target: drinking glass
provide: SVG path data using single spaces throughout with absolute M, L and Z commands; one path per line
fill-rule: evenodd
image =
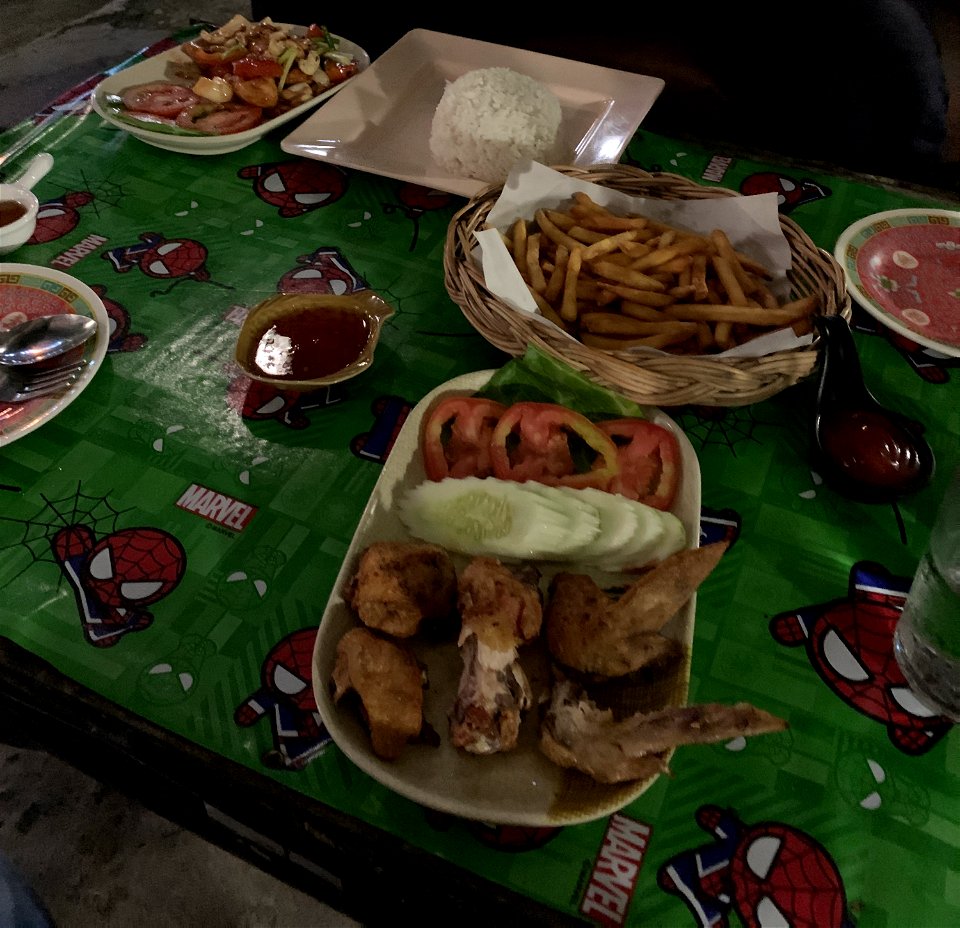
M 922 556 L 895 631 L 894 653 L 905 678 L 918 697 L 933 709 L 953 720 L 960 721 L 960 467 L 957 467 L 937 514 L 926 550 Z

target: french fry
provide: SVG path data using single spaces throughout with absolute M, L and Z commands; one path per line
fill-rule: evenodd
M 611 281 L 640 289 L 652 290 L 662 292 L 666 290 L 665 285 L 650 276 L 632 268 L 624 268 L 613 262 L 609 261 L 598 260 L 590 263 L 593 271 L 599 276 Z
M 713 331 L 708 323 L 704 322 L 697 322 L 697 340 L 700 353 L 706 353 L 715 344 Z
M 682 320 L 740 323 L 765 327 L 782 327 L 810 314 L 813 307 L 805 298 L 785 305 L 778 309 L 767 309 L 741 305 L 697 303 L 687 304 L 675 303 L 662 310 L 671 318 Z
M 602 238 L 583 250 L 582 257 L 582 261 L 590 261 L 602 256 L 621 249 L 622 245 L 627 242 L 633 241 L 636 237 L 636 230 L 628 230 L 620 233 Z
M 555 263 L 543 295 L 546 300 L 552 304 L 558 300 L 562 292 L 566 274 L 566 268 L 569 257 L 569 250 L 564 246 L 558 246 L 557 250 Z
M 733 336 L 733 326 L 731 322 L 726 321 L 722 321 L 715 324 L 713 331 L 713 341 L 722 352 L 734 347 L 736 343 Z
M 691 270 L 691 283 L 694 289 L 694 300 L 698 301 L 706 299 L 709 293 L 706 281 L 706 276 L 707 258 L 706 254 L 693 255 Z
M 676 301 L 671 294 L 628 287 L 607 282 L 603 282 L 600 288 L 610 291 L 626 301 L 652 307 L 664 307 Z
M 580 318 L 581 330 L 602 335 L 631 336 L 631 337 L 656 335 L 666 332 L 683 332 L 686 338 L 696 334 L 697 326 L 696 322 L 654 321 L 645 321 L 616 313 L 600 312 L 588 312 L 582 314 Z
M 576 240 L 571 237 L 553 222 L 549 217 L 545 209 L 538 209 L 535 214 L 535 219 L 536 223 L 545 235 L 558 245 L 562 245 L 572 252 L 579 249 L 580 245 Z
M 610 232 L 632 230 L 641 230 L 646 228 L 648 220 L 640 218 L 621 217 L 610 214 L 598 214 L 577 215 L 578 224 L 589 229 L 596 229 Z
M 719 279 L 732 304 L 741 305 L 746 305 L 747 301 L 746 295 L 734 270 L 733 265 L 730 260 L 719 255 L 712 255 L 711 261 Z
M 528 285 L 528 289 L 537 305 L 542 315 L 551 322 L 560 328 L 566 330 L 568 329 L 566 322 L 561 318 L 547 300 L 538 292 Z
M 524 279 L 528 280 L 527 273 L 526 254 L 527 226 L 526 222 L 522 217 L 518 217 L 514 222 L 511 228 L 512 256 L 517 267 Z
M 620 312 L 632 318 L 643 320 L 650 322 L 664 322 L 668 320 L 661 309 L 650 306 L 629 300 L 623 299 L 620 302 Z
M 607 240 L 610 237 L 608 233 L 601 231 L 588 229 L 578 225 L 573 225 L 566 231 L 569 236 L 579 242 L 589 245 Z
M 570 214 L 557 210 L 546 209 L 545 213 L 548 219 L 552 222 L 560 229 L 567 232 L 575 225 L 575 220 Z
M 577 299 L 577 284 L 581 267 L 581 250 L 577 248 L 570 252 L 566 267 L 560 312 L 561 318 L 568 322 L 575 322 L 578 316 Z
M 540 247 L 541 233 L 538 232 L 528 235 L 527 239 L 525 259 L 528 273 L 527 279 L 531 287 L 537 292 L 542 294 L 546 289 L 547 283 L 540 262 Z
M 728 266 L 735 277 L 742 292 L 749 295 L 755 293 L 757 288 L 756 279 L 747 272 L 742 265 L 725 232 L 720 229 L 714 229 L 711 233 L 711 240 L 717 250 L 717 257 L 722 258 Z

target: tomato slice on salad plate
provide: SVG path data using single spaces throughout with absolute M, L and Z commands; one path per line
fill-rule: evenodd
M 587 417 L 567 407 L 551 403 L 529 401 L 513 403 L 499 419 L 491 439 L 491 452 L 494 475 L 500 479 L 519 481 L 533 480 L 541 483 L 578 488 L 592 487 L 603 489 L 618 470 L 617 450 L 612 441 Z
M 443 400 L 429 413 L 424 422 L 421 445 L 426 476 L 433 481 L 439 481 L 447 477 L 486 476 L 494 475 L 491 457 L 491 440 L 494 428 L 506 409 L 501 403 L 481 397 L 464 397 L 452 396 Z
M 671 431 L 646 419 L 632 417 L 601 421 L 597 424 L 599 429 L 612 439 L 617 448 L 619 471 L 613 476 L 607 489 L 661 510 L 670 510 L 679 486 L 681 453 L 677 438 Z
M 533 481 L 550 485 L 599 489 L 628 497 L 660 510 L 670 510 L 680 483 L 681 451 L 677 438 L 669 429 L 641 417 L 623 417 L 595 422 L 575 410 L 550 402 L 522 401 L 507 405 L 483 396 L 451 396 L 442 400 L 425 416 L 420 443 L 426 478 L 437 482 L 449 477 L 492 477 L 519 482 Z

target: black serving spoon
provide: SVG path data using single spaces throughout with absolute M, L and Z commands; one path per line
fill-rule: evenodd
M 891 503 L 922 488 L 930 482 L 935 468 L 934 452 L 923 435 L 924 428 L 921 423 L 881 405 L 866 387 L 852 332 L 842 315 L 818 317 L 817 324 L 823 343 L 813 429 L 814 464 L 826 483 L 848 498 L 867 503 Z

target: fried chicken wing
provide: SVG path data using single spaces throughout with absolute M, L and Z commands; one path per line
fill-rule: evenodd
M 399 638 L 408 638 L 418 633 L 424 624 L 448 619 L 456 612 L 457 582 L 455 566 L 448 552 L 437 545 L 417 542 L 376 542 L 367 547 L 361 555 L 357 570 L 349 585 L 346 598 L 364 625 Z
M 392 641 L 366 628 L 356 627 L 345 633 L 338 643 L 336 660 L 332 676 L 333 699 L 336 704 L 351 690 L 359 696 L 362 715 L 369 729 L 373 749 L 377 756 L 387 760 L 395 760 L 408 742 L 420 734 L 423 723 L 423 693 L 425 675 L 412 652 L 404 643 Z
M 450 719 L 451 743 L 471 753 L 486 754 L 509 750 L 516 746 L 523 712 L 533 703 L 530 684 L 518 660 L 518 647 L 538 637 L 542 622 L 542 600 L 538 584 L 540 574 L 530 567 L 513 569 L 490 557 L 475 557 L 460 574 L 458 599 L 462 623 L 458 644 L 464 665 Z
M 717 564 L 728 545 L 726 541 L 682 551 L 669 556 L 630 585 L 618 598 L 605 591 L 590 576 L 565 572 L 556 574 L 551 584 L 545 618 L 547 648 L 554 660 L 571 669 L 607 677 L 624 676 L 657 661 L 676 658 L 681 646 L 658 632 L 689 599 Z
M 735 737 L 777 732 L 788 728 L 787 721 L 744 702 L 728 705 L 713 703 L 680 707 L 669 707 L 649 713 L 638 713 L 616 721 L 612 711 L 599 709 L 583 692 L 565 679 L 554 685 L 550 705 L 540 731 L 540 750 L 553 762 L 563 767 L 580 770 L 602 783 L 615 783 L 641 778 L 668 771 L 665 754 L 672 748 L 682 745 L 717 742 Z

